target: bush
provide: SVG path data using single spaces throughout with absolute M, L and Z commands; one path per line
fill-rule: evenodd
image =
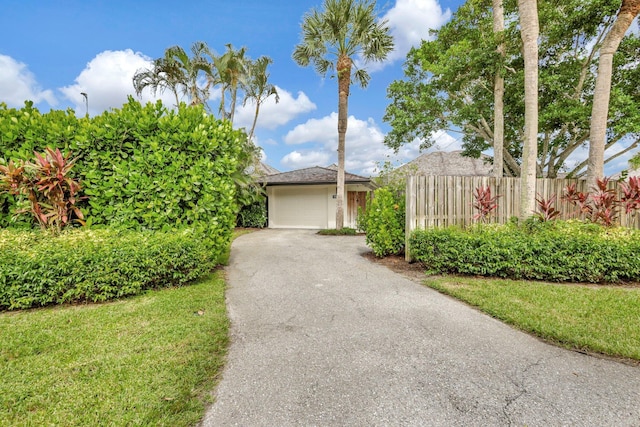
M 415 231 L 410 238 L 411 253 L 416 260 L 422 262 L 431 273 L 450 273 L 500 277 L 516 279 L 531 279 L 562 282 L 607 282 L 640 281 L 640 232 L 622 228 L 608 229 L 599 225 L 570 221 L 539 222 L 533 219 L 520 226 L 514 224 L 502 225 L 478 225 L 468 229 L 456 227 Z
M 347 227 L 343 227 L 342 229 L 325 229 L 321 230 L 316 234 L 322 235 L 343 236 L 354 236 L 358 233 L 355 229 Z
M 202 106 L 181 106 L 176 110 L 169 110 L 160 103 L 142 105 L 131 98 L 121 109 L 113 109 L 93 118 L 76 118 L 72 111 L 52 111 L 42 114 L 29 102 L 20 110 L 10 109 L 0 103 L 0 142 L 5 163 L 32 158 L 34 151 L 42 152 L 48 147 L 74 153 L 77 158 L 75 174 L 89 199 L 79 204 L 88 224 L 102 224 L 134 229 L 168 229 L 202 223 L 212 224 L 214 230 L 228 242 L 237 211 L 235 198 L 236 188 L 233 177 L 241 167 L 242 150 L 246 145 L 246 134 L 240 130 L 234 130 L 229 122 L 216 119 L 206 114 Z M 6 206 L 14 200 L 5 197 L 0 200 L 2 214 L 15 214 L 16 206 Z
M 366 242 L 372 249 L 375 255 L 380 257 L 401 252 L 404 247 L 405 233 L 405 202 L 404 197 L 395 193 L 388 188 L 384 187 L 375 190 L 373 198 L 368 201 L 365 212 L 361 213 L 358 220 L 358 227 L 366 233 Z
M 237 227 L 252 228 L 264 228 L 267 224 L 267 214 L 264 199 L 263 201 L 254 203 L 243 207 L 238 214 L 236 224 Z
M 206 229 L 185 229 L 180 231 L 160 232 L 121 231 L 82 228 L 69 230 L 57 236 L 36 231 L 0 230 L 0 310 L 27 308 L 61 303 L 85 301 L 97 302 L 138 294 L 148 289 L 185 284 L 211 271 L 218 263 L 226 248 L 208 238 Z

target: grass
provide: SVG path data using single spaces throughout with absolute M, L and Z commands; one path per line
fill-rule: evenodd
M 640 287 L 629 288 L 612 286 L 589 286 L 461 277 L 433 277 L 424 282 L 431 287 L 477 307 L 484 312 L 509 324 L 567 348 L 636 360 L 640 360 Z
M 223 273 L 218 271 L 192 285 L 149 292 L 137 297 L 105 304 L 66 306 L 24 311 L 0 313 L 0 425 L 22 426 L 41 425 L 83 426 L 88 425 L 143 425 L 190 426 L 200 422 L 224 360 L 228 341 L 228 322 L 225 306 Z

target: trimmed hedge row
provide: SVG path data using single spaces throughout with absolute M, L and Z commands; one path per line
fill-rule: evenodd
M 640 232 L 623 228 L 609 229 L 598 225 L 572 221 L 552 221 L 542 223 L 531 221 L 519 226 L 514 224 L 500 225 L 480 225 L 467 229 L 456 227 L 415 231 L 410 238 L 411 256 L 425 265 L 429 273 L 449 273 L 564 282 L 585 282 L 598 283 L 607 282 L 640 281 Z
M 37 231 L 0 230 L 0 310 L 20 309 L 54 304 L 85 301 L 98 302 L 138 294 L 148 289 L 181 285 L 196 279 L 214 269 L 222 254 L 216 243 L 204 237 L 204 232 L 191 229 L 170 232 L 148 231 L 116 231 L 112 229 L 83 229 L 70 230 L 56 237 Z
M 202 223 L 210 223 L 223 242 L 228 242 L 238 208 L 235 200 L 236 190 L 233 175 L 242 171 L 241 159 L 245 156 L 246 134 L 241 130 L 234 130 L 230 122 L 219 120 L 207 114 L 202 107 L 181 105 L 177 110 L 170 110 L 159 103 L 143 105 L 131 98 L 119 109 L 112 109 L 92 118 L 77 118 L 71 110 L 41 113 L 28 101 L 22 109 L 11 109 L 0 103 L 0 162 L 32 159 L 34 151 L 42 152 L 46 147 L 57 148 L 78 158 L 73 170 L 74 177 L 81 181 L 82 193 L 88 198 L 77 202 L 89 224 L 99 224 L 132 229 L 172 229 Z M 17 207 L 13 196 L 0 195 L 0 227 L 13 226 L 11 219 Z

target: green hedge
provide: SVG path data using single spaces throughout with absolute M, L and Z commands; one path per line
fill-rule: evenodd
M 102 224 L 135 229 L 166 229 L 204 222 L 221 231 L 222 241 L 228 241 L 235 219 L 236 211 L 234 174 L 238 173 L 242 151 L 246 146 L 246 134 L 240 130 L 234 130 L 228 121 L 221 121 L 206 113 L 201 106 L 182 106 L 177 110 L 169 110 L 160 103 L 142 105 L 131 98 L 127 104 L 92 118 L 77 118 L 72 111 L 51 111 L 42 115 L 29 101 L 22 109 L 10 109 L 0 103 L 0 161 L 32 159 L 34 150 L 42 152 L 45 147 L 58 148 L 79 158 L 73 172 L 81 182 L 88 200 L 79 203 L 89 224 Z M 15 208 L 15 202 L 7 196 L 0 196 L 0 226 L 6 226 Z
M 480 225 L 467 229 L 455 227 L 415 231 L 410 238 L 411 253 L 414 259 L 423 263 L 430 273 L 450 273 L 500 277 L 516 279 L 530 279 L 563 282 L 607 282 L 640 281 L 640 232 L 623 228 L 609 229 L 593 224 L 571 221 L 553 221 L 542 223 L 531 221 L 519 226 L 514 224 L 502 225 Z
M 97 302 L 138 294 L 147 289 L 185 284 L 209 272 L 216 266 L 223 251 L 218 249 L 218 245 L 206 237 L 203 230 L 184 229 L 180 231 L 117 231 L 109 229 L 83 229 L 70 230 L 56 237 L 39 231 L 0 230 L 0 310 L 27 308 L 61 303 L 85 301 Z

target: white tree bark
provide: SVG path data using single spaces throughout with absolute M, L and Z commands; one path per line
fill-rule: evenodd
M 494 91 L 494 117 L 493 148 L 494 154 L 493 171 L 495 177 L 502 177 L 504 168 L 503 152 L 504 148 L 504 78 L 500 69 L 495 74 Z M 500 34 L 501 38 L 504 30 L 504 17 L 503 0 L 493 0 L 493 30 L 495 34 Z M 503 59 L 505 55 L 505 45 L 502 38 L 497 47 L 497 51 Z
M 640 0 L 622 0 L 622 4 L 615 21 L 609 32 L 604 38 L 600 53 L 592 109 L 590 132 L 589 157 L 587 171 L 587 179 L 590 186 L 594 186 L 597 179 L 604 177 L 604 154 L 606 142 L 606 136 L 608 112 L 610 97 L 613 66 L 613 57 L 619 46 L 623 37 L 640 10 Z
M 525 124 L 523 146 L 523 159 L 521 171 L 521 188 L 520 219 L 523 220 L 531 216 L 535 211 L 535 197 L 537 162 L 538 107 L 538 45 L 539 27 L 536 0 L 518 0 L 519 20 L 523 45 L 524 67 Z

